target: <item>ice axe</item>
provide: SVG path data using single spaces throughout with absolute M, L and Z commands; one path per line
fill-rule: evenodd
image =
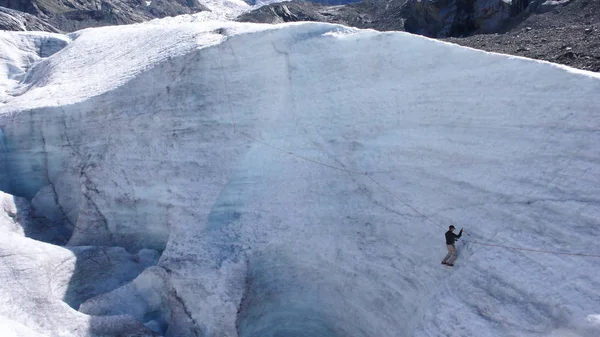
M 469 236 L 472 236 L 465 230 L 463 229 L 465 228 L 461 228 L 461 231 Z

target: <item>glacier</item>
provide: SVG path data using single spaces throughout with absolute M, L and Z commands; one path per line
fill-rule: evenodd
M 577 336 L 600 336 L 600 249 L 597 243 L 600 232 L 600 75 L 544 62 L 483 52 L 400 32 L 379 32 L 319 23 L 267 25 L 213 21 L 189 22 L 168 19 L 127 26 L 88 29 L 66 35 L 24 32 L 0 32 L 0 232 L 0 297 L 0 332 L 4 336 L 226 336 L 255 337 L 296 336 Z M 454 268 L 439 265 L 446 252 L 443 234 L 450 223 L 471 234 L 458 244 L 459 258 Z

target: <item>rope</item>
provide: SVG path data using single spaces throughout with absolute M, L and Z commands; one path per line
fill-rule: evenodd
M 232 125 L 235 133 L 237 133 L 252 141 L 263 145 L 285 154 L 304 161 L 310 162 L 314 164 L 332 169 L 357 175 L 365 176 L 387 193 L 419 215 L 433 224 L 442 229 L 446 229 L 435 221 L 406 202 L 379 182 L 366 172 L 348 169 L 320 162 L 316 160 L 298 155 L 292 152 L 275 146 L 252 136 L 244 132 L 237 130 L 228 87 L 222 58 L 219 52 L 218 54 L 221 64 L 221 68 L 228 104 L 228 108 L 232 118 Z M 593 257 L 600 258 L 600 255 L 551 251 L 545 250 L 540 250 L 502 245 L 484 243 L 468 240 L 461 240 L 464 242 L 487 246 L 523 251 L 551 254 L 587 257 Z
M 382 189 L 391 195 L 396 199 L 402 203 L 427 220 L 438 227 L 444 229 L 444 227 L 443 227 L 436 222 L 431 219 L 424 214 L 420 212 L 412 206 L 401 199 L 396 195 L 372 177 L 368 175 L 366 176 Z
M 366 175 L 365 172 L 356 171 L 343 168 L 323 163 L 313 159 L 294 154 L 294 153 L 277 147 L 263 141 L 255 138 L 243 132 L 238 132 L 238 133 L 253 141 L 261 144 L 281 152 L 299 159 L 336 170 L 353 174 L 362 175 Z
M 525 248 L 510 246 L 501 245 L 485 243 L 477 242 L 469 240 L 462 240 L 460 241 L 481 245 L 495 247 L 516 250 L 533 252 L 560 255 L 578 256 L 587 257 L 593 257 L 600 258 L 600 255 L 589 254 L 575 253 L 562 252 L 545 250 L 540 250 Z

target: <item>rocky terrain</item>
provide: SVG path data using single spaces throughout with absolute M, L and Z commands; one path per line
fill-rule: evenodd
M 30 14 L 15 10 L 3 7 L 0 7 L 0 30 L 20 31 L 31 30 L 39 31 L 58 32 L 56 28 L 42 20 Z
M 308 21 L 313 21 L 333 23 L 337 23 L 359 28 L 368 28 L 382 31 L 399 30 L 404 30 L 404 19 L 401 14 L 402 1 L 386 0 L 364 0 L 362 1 L 343 5 L 331 6 L 303 1 L 290 1 L 270 4 L 239 16 L 236 21 L 245 22 L 268 23 L 275 24 L 285 22 Z
M 69 32 L 89 27 L 128 24 L 146 21 L 151 19 L 199 12 L 208 9 L 195 0 L 154 0 L 150 1 L 140 0 L 63 0 L 59 1 L 53 0 L 0 0 L 0 30 L 28 30 L 61 31 Z
M 562 5 L 556 6 L 546 12 L 538 13 L 525 13 L 522 17 L 516 18 L 503 32 L 496 34 L 477 34 L 465 37 L 443 39 L 446 41 L 474 48 L 537 59 L 568 65 L 576 68 L 593 71 L 600 72 L 600 0 L 573 0 Z

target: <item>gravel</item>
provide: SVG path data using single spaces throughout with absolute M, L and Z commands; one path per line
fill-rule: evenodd
M 503 34 L 484 34 L 458 38 L 445 38 L 441 40 L 488 51 L 514 55 L 558 63 L 585 70 L 600 72 L 600 0 L 573 0 L 563 6 L 559 6 L 548 12 L 540 14 L 531 14 L 525 13 L 520 17 L 515 18 Z

